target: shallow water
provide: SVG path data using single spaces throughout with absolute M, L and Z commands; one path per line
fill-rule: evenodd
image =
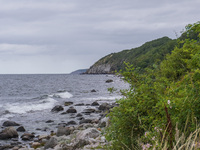
M 77 111 L 81 113 L 84 109 L 88 108 L 92 108 L 97 109 L 97 107 L 88 105 L 85 104 L 90 104 L 95 101 L 98 101 L 98 103 L 109 102 L 113 102 L 117 99 L 121 98 L 119 90 L 128 88 L 128 84 L 124 83 L 120 78 L 112 75 L 73 75 L 61 74 L 59 75 L 0 75 L 0 126 L 6 120 L 11 120 L 16 122 L 24 126 L 27 132 L 34 132 L 37 134 L 43 134 L 43 132 L 49 132 L 57 127 L 59 123 L 66 123 L 72 120 L 79 122 L 73 114 L 69 114 L 61 115 L 61 113 L 67 110 L 71 106 L 65 106 L 64 111 L 56 113 L 52 113 L 51 110 L 55 105 L 60 105 L 64 106 L 64 102 L 69 101 L 75 102 L 73 104 L 83 103 L 86 105 L 82 106 L 74 106 Z M 94 113 L 90 115 L 84 115 L 84 118 L 97 118 L 99 114 Z M 117 89 L 114 93 L 110 94 L 107 89 L 113 87 Z M 115 82 L 108 83 L 104 82 L 109 79 L 111 79 Z M 53 120 L 53 123 L 44 123 L 48 120 Z M 97 92 L 90 92 L 94 89 Z M 36 130 L 39 128 L 40 130 Z

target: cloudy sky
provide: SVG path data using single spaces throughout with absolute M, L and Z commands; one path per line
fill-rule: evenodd
M 179 35 L 186 25 L 190 23 L 194 23 L 200 20 L 200 0 L 0 0 L 0 74 L 27 73 L 69 73 L 74 70 L 88 68 L 95 62 L 102 57 L 113 52 L 118 52 L 124 49 L 130 49 L 141 45 L 148 41 L 165 36 L 172 38 L 176 38 L 176 34 Z

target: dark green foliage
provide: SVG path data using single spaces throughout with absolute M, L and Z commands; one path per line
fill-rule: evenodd
M 171 54 L 167 55 L 165 60 L 160 63 L 160 65 L 154 65 L 150 68 L 146 68 L 144 73 L 140 73 L 135 69 L 133 63 L 132 65 L 125 63 L 127 70 L 121 73 L 124 78 L 124 80 L 130 84 L 130 89 L 126 91 L 121 91 L 124 97 L 118 101 L 119 107 L 114 108 L 109 115 L 110 119 L 110 125 L 107 130 L 107 139 L 113 142 L 111 149 L 140 149 L 142 144 L 148 143 L 151 145 L 156 145 L 154 138 L 161 143 L 162 140 L 168 141 L 168 149 L 172 149 L 174 141 L 176 125 L 178 122 L 178 128 L 187 136 L 196 129 L 196 126 L 200 119 L 200 44 L 199 40 L 200 36 L 200 22 L 195 23 L 195 24 L 187 26 L 186 30 L 178 41 L 178 46 L 174 48 Z M 187 38 L 183 38 L 186 34 Z M 157 147 L 155 148 L 159 149 L 161 148 Z
M 128 50 L 124 50 L 120 52 L 110 54 L 104 57 L 95 63 L 94 66 L 96 65 L 107 64 L 111 64 L 111 71 L 116 72 L 114 71 L 125 70 L 125 67 L 124 62 L 126 62 L 134 65 L 134 67 L 139 68 L 142 70 L 143 70 L 147 67 L 149 67 L 153 65 L 155 63 L 157 63 L 164 59 L 165 55 L 171 52 L 174 48 L 176 44 L 176 40 L 171 40 L 171 39 L 167 37 L 164 37 L 159 39 L 148 42 L 141 46 L 140 47 Z

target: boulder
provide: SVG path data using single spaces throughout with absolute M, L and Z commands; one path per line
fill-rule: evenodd
M 74 103 L 69 101 L 67 102 L 65 102 L 64 105 L 67 106 L 72 105 Z
M 6 140 L 11 138 L 15 138 L 18 137 L 18 134 L 15 128 L 13 127 L 8 127 L 6 128 L 2 131 L 0 133 L 0 139 L 2 140 Z
M 24 133 L 21 137 L 22 140 L 24 141 L 28 141 L 33 140 L 34 136 L 35 138 L 34 134 L 28 133 Z
M 77 125 L 77 123 L 76 122 L 72 120 L 73 121 L 70 121 L 66 124 L 69 125 Z
M 13 121 L 5 121 L 3 124 L 3 126 L 7 127 L 10 126 L 19 126 L 21 125 Z
M 77 103 L 79 104 L 75 104 L 75 106 L 84 106 L 86 104 L 82 103 Z
M 87 123 L 91 123 L 92 121 L 92 119 L 84 119 L 80 121 L 79 124 Z
M 21 132 L 25 132 L 26 131 L 24 127 L 22 126 L 21 126 L 17 128 L 17 131 Z
M 77 117 L 81 117 L 84 116 L 80 113 L 79 113 L 75 116 Z
M 49 120 L 44 123 L 50 123 L 55 122 L 53 120 Z
M 99 103 L 95 101 L 95 102 L 92 103 L 91 106 L 99 106 Z
M 65 136 L 70 135 L 71 131 L 70 127 L 59 126 L 57 130 L 56 136 L 60 136 L 67 135 Z
M 106 79 L 106 83 L 110 83 L 114 81 L 112 79 L 108 79 L 107 81 Z
M 82 140 L 90 138 L 94 138 L 94 139 L 98 137 L 99 136 L 101 132 L 99 131 L 95 128 L 86 128 L 88 129 L 78 132 L 76 137 L 76 141 Z
M 53 148 L 58 144 L 58 140 L 54 137 L 51 137 L 47 142 L 44 147 L 46 149 Z
M 92 92 L 96 92 L 96 90 L 94 89 L 92 90 L 90 91 Z
M 112 105 L 111 105 L 107 103 L 102 103 L 99 107 L 98 109 L 102 111 L 104 111 L 108 110 L 112 108 Z
M 87 115 L 88 114 L 94 113 L 96 110 L 91 108 L 87 109 L 84 109 L 82 113 Z
M 74 108 L 70 108 L 65 112 L 70 113 L 77 113 L 77 110 Z
M 65 110 L 64 109 L 61 105 L 58 105 L 54 106 L 54 108 L 50 111 L 53 112 L 57 112 Z

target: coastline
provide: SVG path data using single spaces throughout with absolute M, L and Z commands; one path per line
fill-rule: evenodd
M 29 150 L 38 149 L 36 150 L 51 149 L 62 150 L 67 149 L 71 150 L 88 149 L 99 149 L 109 144 L 102 133 L 104 132 L 105 128 L 108 124 L 108 119 L 106 116 L 110 109 L 117 105 L 114 103 L 105 102 L 100 104 L 96 101 L 92 103 L 91 102 L 90 106 L 95 106 L 95 109 L 86 109 L 81 113 L 77 113 L 73 103 L 67 102 L 62 106 L 55 106 L 51 111 L 51 113 L 57 113 L 58 116 L 60 111 L 61 112 L 68 115 L 73 115 L 81 121 L 77 124 L 73 119 L 67 123 L 68 124 L 64 123 L 58 124 L 57 128 L 51 131 L 47 131 L 46 134 L 40 135 L 36 135 L 35 133 L 27 132 L 25 130 L 19 130 L 19 126 L 21 129 L 24 125 L 17 124 L 13 126 L 12 125 L 4 125 L 1 133 L 0 134 L 0 139 L 4 141 L 8 140 L 11 144 L 3 144 L 5 145 L 0 144 L 0 150 L 5 150 L 9 149 L 16 150 Z M 7 132 L 4 131 L 11 130 L 11 132 L 16 134 L 12 138 L 12 136 L 1 139 L 5 137 L 1 135 Z M 91 119 L 89 115 L 94 114 L 99 114 L 100 117 L 95 119 Z M 65 113 L 62 108 L 68 106 L 69 108 Z M 47 120 L 46 123 L 53 123 L 53 120 Z M 87 104 L 80 104 L 79 107 L 85 106 Z M 83 114 L 87 115 L 87 119 L 83 117 Z M 9 122 L 12 123 L 12 121 Z

